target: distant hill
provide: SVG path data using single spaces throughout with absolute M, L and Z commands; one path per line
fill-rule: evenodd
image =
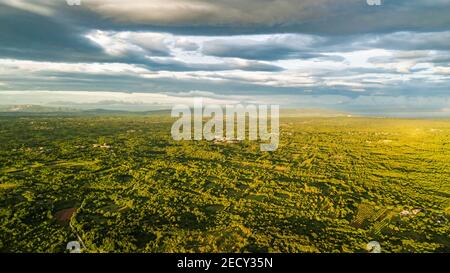
M 160 115 L 169 116 L 172 110 L 160 110 L 138 111 L 113 110 L 103 109 L 92 109 L 86 110 L 64 107 L 51 107 L 39 105 L 34 105 L 28 104 L 26 105 L 0 105 L 0 115 L 7 116 L 26 115 L 37 116 L 41 115 L 46 116 L 51 116 L 60 115 L 64 116 L 93 115 Z M 349 113 L 323 109 L 280 109 L 280 117 L 334 117 L 349 116 Z
M 97 115 L 170 115 L 170 110 L 139 111 L 126 111 L 118 110 L 98 109 L 94 109 L 84 110 L 72 108 L 62 107 L 50 107 L 38 105 L 0 105 L 0 116 L 55 116 L 59 115 L 64 116 Z
M 41 113 L 62 112 L 79 112 L 79 110 L 75 109 L 60 107 L 49 107 L 38 105 L 34 105 L 28 104 L 26 105 L 0 105 L 0 112 L 13 113 Z

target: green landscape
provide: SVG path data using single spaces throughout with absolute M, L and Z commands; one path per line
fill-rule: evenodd
M 153 252 L 251 252 L 290 253 L 367 252 L 366 246 L 369 241 L 379 241 L 383 253 L 450 252 L 450 120 L 378 118 L 339 116 L 329 117 L 283 116 L 280 121 L 280 144 L 278 150 L 271 152 L 260 151 L 258 142 L 246 141 L 235 143 L 203 141 L 174 141 L 169 133 L 174 119 L 162 114 L 114 114 L 84 115 L 75 113 L 71 115 L 12 114 L 0 116 L 0 252 L 65 252 L 69 241 L 80 241 L 83 252 Z

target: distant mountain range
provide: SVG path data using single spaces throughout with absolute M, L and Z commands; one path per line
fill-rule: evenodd
M 27 104 L 25 105 L 0 105 L 0 112 L 19 113 L 40 113 L 61 112 L 79 112 L 79 110 L 69 108 L 57 107 L 48 107 L 39 105 L 35 105 Z
M 35 116 L 40 115 L 48 115 L 52 116 L 57 115 L 110 115 L 114 114 L 123 115 L 170 115 L 171 110 L 161 110 L 139 111 L 111 110 L 105 109 L 92 109 L 86 110 L 64 107 L 51 107 L 39 105 L 34 105 L 29 104 L 25 105 L 0 105 L 0 115 L 6 116 L 23 115 L 31 115 Z M 349 113 L 324 109 L 280 109 L 280 116 L 285 117 L 330 117 L 349 116 Z
M 40 116 L 40 115 L 47 116 L 64 115 L 62 116 L 81 115 L 110 115 L 114 114 L 127 115 L 154 115 L 158 114 L 165 115 L 170 115 L 170 110 L 139 111 L 126 111 L 118 110 L 98 109 L 94 109 L 84 110 L 72 108 L 64 107 L 50 107 L 46 106 L 36 105 L 26 104 L 28 105 L 0 105 L 0 115 L 5 116 L 25 115 Z

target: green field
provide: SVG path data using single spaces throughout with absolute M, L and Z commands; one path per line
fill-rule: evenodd
M 428 120 L 336 117 L 332 118 L 293 117 L 281 119 L 280 148 L 274 152 L 261 152 L 257 142 L 215 143 L 204 141 L 173 141 L 169 133 L 173 119 L 157 116 L 105 116 L 29 117 L 0 117 L 0 252 L 63 252 L 68 241 L 81 240 L 88 252 L 365 252 L 366 243 L 373 240 L 379 241 L 384 252 L 450 252 L 450 120 Z

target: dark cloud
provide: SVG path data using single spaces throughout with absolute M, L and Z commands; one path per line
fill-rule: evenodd
M 135 0 L 131 6 L 128 2 L 112 0 L 92 0 L 83 4 L 83 9 L 98 14 L 100 20 L 108 20 L 112 22 L 111 26 L 117 24 L 133 27 L 144 27 L 160 28 L 163 32 L 171 29 L 176 33 L 228 35 L 226 34 L 277 33 L 307 33 L 323 35 L 344 35 L 368 33 L 381 33 L 401 31 L 429 31 L 449 28 L 450 23 L 450 0 L 414 0 L 404 1 L 384 0 L 382 6 L 369 6 L 365 0 L 306 0 L 302 1 L 294 0 L 194 0 L 175 0 L 171 1 L 157 0 L 150 1 L 140 0 Z
M 375 33 L 387 33 L 403 31 L 428 32 L 448 29 L 450 25 L 450 0 L 411 0 L 407 1 L 389 0 L 384 0 L 381 6 L 369 6 L 365 0 L 245 0 L 174 0 L 170 1 L 162 0 L 134 0 L 133 2 L 117 0 L 84 0 L 81 6 L 69 6 L 63 1 L 38 0 L 34 2 L 36 6 L 40 5 L 53 12 L 52 16 L 69 23 L 76 23 L 81 27 L 93 29 L 114 30 L 140 30 L 202 35 L 215 35 L 277 33 L 306 33 L 318 35 L 345 35 Z M 1 0 L 0 4 L 7 5 L 11 9 L 11 2 L 28 2 L 22 1 Z
M 108 60 L 108 56 L 104 55 L 102 49 L 84 37 L 82 32 L 87 31 L 75 25 L 61 23 L 57 18 L 33 13 L 3 5 L 0 3 L 0 56 L 3 57 L 19 59 L 46 60 L 79 62 L 88 61 L 104 61 Z
M 308 59 L 320 57 L 322 56 L 319 54 L 306 52 L 302 52 L 288 44 L 284 44 L 268 41 L 263 41 L 259 42 L 250 40 L 236 40 L 234 41 L 226 40 L 207 41 L 203 46 L 203 54 L 220 57 L 230 57 L 254 60 L 269 60 L 292 59 Z
M 0 0 L 0 56 L 21 59 L 89 62 L 132 62 L 141 59 L 136 55 L 161 56 L 170 56 L 171 52 L 163 43 L 152 41 L 139 35 L 140 31 L 157 31 L 201 35 L 214 35 L 297 32 L 313 34 L 304 45 L 294 34 L 291 39 L 259 42 L 237 38 L 233 41 L 211 41 L 204 44 L 202 52 L 208 55 L 222 57 L 234 57 L 252 60 L 308 59 L 317 58 L 328 58 L 320 52 L 341 51 L 349 51 L 367 48 L 381 48 L 401 50 L 450 50 L 450 32 L 436 32 L 450 29 L 450 0 L 430 1 L 419 0 L 403 1 L 383 1 L 383 5 L 379 7 L 368 6 L 364 0 L 346 0 L 338 1 L 324 0 L 304 1 L 290 0 L 208 1 L 204 0 L 190 1 L 185 0 L 165 1 L 134 1 L 132 5 L 126 2 L 111 0 L 95 0 L 83 2 L 81 6 L 69 6 L 64 3 L 44 0 L 36 1 L 35 7 L 42 2 L 42 7 L 51 11 L 51 15 L 37 13 L 32 9 L 20 8 L 10 3 L 19 1 Z M 130 42 L 141 48 L 144 52 L 128 52 L 122 56 L 110 56 L 97 44 L 86 38 L 86 34 L 97 29 L 108 31 L 138 31 Z M 199 49 L 199 44 L 180 39 L 175 46 L 186 51 L 194 51 Z
M 421 50 L 419 51 L 394 51 L 391 56 L 385 56 L 373 57 L 368 59 L 369 62 L 375 64 L 384 64 L 400 62 L 411 62 L 417 64 L 423 63 L 427 63 L 439 65 L 448 65 L 450 62 L 450 51 Z M 415 71 L 419 71 L 417 68 Z
M 343 61 L 342 57 L 330 55 L 325 55 L 321 53 L 327 47 L 331 44 L 327 39 L 316 36 L 306 35 L 284 35 L 260 40 L 244 39 L 220 39 L 208 41 L 203 44 L 202 53 L 209 56 L 239 58 L 251 60 L 265 60 L 269 61 L 291 59 L 316 59 L 336 61 Z
M 450 50 L 450 31 L 441 31 L 420 33 L 416 32 L 399 32 L 381 35 L 367 35 L 363 37 L 359 37 L 359 40 L 354 42 L 353 46 L 390 49 L 397 50 L 411 50 L 415 51 L 422 50 Z

